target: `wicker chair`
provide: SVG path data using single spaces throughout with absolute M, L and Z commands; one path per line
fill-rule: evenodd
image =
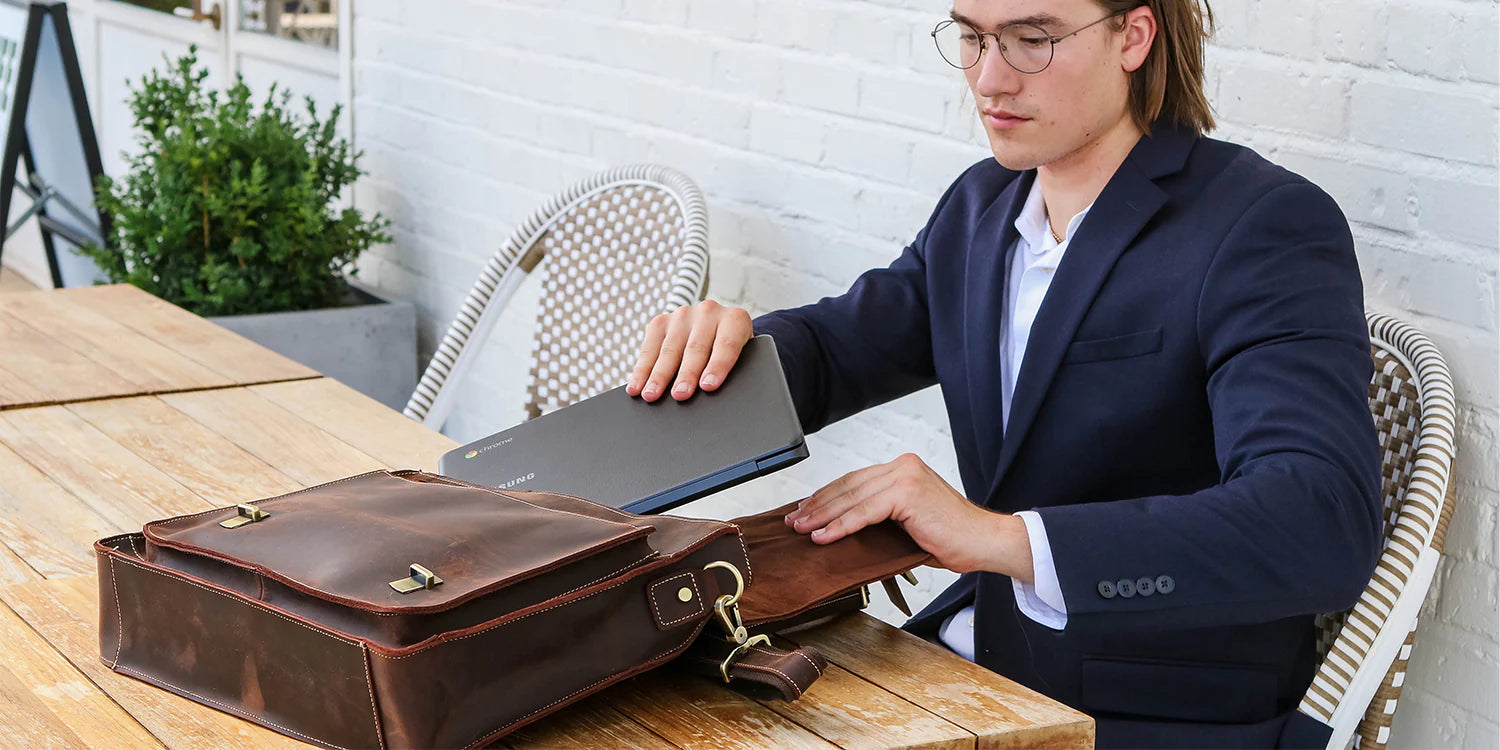
M 533 359 L 526 406 L 529 419 L 619 385 L 628 375 L 646 325 L 653 316 L 702 299 L 708 281 L 707 210 L 701 192 L 685 175 L 659 165 L 638 165 L 612 169 L 589 178 L 556 195 L 529 217 L 488 262 L 438 347 L 403 413 L 437 430 L 451 412 L 455 390 L 503 308 L 521 284 L 543 259 L 549 259 L 533 344 Z
M 1385 748 L 1404 678 L 1419 613 L 1437 568 L 1454 503 L 1450 472 L 1455 454 L 1456 410 L 1453 384 L 1442 356 L 1426 337 L 1413 328 L 1385 315 L 1367 314 L 1375 368 L 1368 396 L 1383 450 L 1383 483 L 1385 543 L 1375 574 L 1355 606 L 1346 612 L 1324 614 L 1318 618 L 1321 664 L 1298 710 L 1334 728 L 1327 748 Z

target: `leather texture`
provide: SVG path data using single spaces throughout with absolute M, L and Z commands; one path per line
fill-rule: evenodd
M 796 507 L 796 502 L 769 511 L 732 520 L 741 529 L 760 583 L 748 591 L 739 606 L 745 623 L 753 632 L 758 626 L 779 625 L 819 605 L 856 591 L 868 584 L 893 578 L 898 574 L 929 563 L 932 557 L 923 550 L 896 524 L 889 521 L 869 527 L 830 544 L 820 545 L 785 524 L 784 517 Z
M 768 636 L 815 624 L 831 617 L 862 609 L 868 602 L 867 585 L 880 581 L 898 607 L 907 609 L 894 576 L 930 562 L 932 558 L 895 524 L 887 522 L 866 528 L 829 545 L 819 545 L 787 526 L 783 517 L 797 506 L 795 502 L 769 511 L 732 520 L 741 529 L 758 582 L 749 587 L 738 604 L 748 635 Z M 783 646 L 773 641 L 748 647 L 730 661 L 727 671 L 729 685 L 753 695 L 795 700 L 827 669 L 827 660 L 814 649 Z M 682 659 L 683 666 L 713 679 L 724 680 L 723 664 L 739 644 L 726 639 L 722 628 L 711 625 Z
M 149 524 L 142 533 L 110 537 L 95 543 L 99 571 L 101 659 L 112 669 L 299 739 L 329 748 L 479 747 L 619 680 L 667 662 L 693 643 L 713 615 L 713 602 L 737 587 L 729 573 L 704 566 L 724 560 L 742 572 L 747 585 L 757 580 L 742 538 L 733 524 L 665 516 L 640 517 L 578 498 L 543 492 L 494 490 L 416 471 L 368 473 L 257 503 L 268 517 L 232 530 L 218 524 L 237 515 L 233 507 Z M 406 576 L 411 563 L 423 564 L 444 581 L 434 588 L 398 595 L 388 583 Z

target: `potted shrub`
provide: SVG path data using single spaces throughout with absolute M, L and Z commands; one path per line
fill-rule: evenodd
M 101 178 L 97 190 L 99 207 L 113 218 L 106 246 L 84 249 L 111 282 L 126 282 L 205 317 L 397 407 L 404 404 L 416 378 L 415 321 L 411 304 L 386 301 L 349 282 L 357 256 L 374 244 L 388 241 L 389 222 L 378 214 L 367 220 L 357 209 L 340 206 L 339 195 L 361 175 L 347 140 L 336 137 L 339 106 L 322 122 L 310 98 L 301 114 L 293 111 L 290 93 L 273 86 L 258 107 L 242 78 L 222 93 L 205 87 L 208 69 L 198 67 L 195 47 L 164 72 L 152 71 L 133 86 L 130 107 L 139 135 L 139 152 L 128 158 L 128 173 L 120 179 Z

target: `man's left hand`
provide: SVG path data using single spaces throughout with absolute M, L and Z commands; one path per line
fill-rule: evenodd
M 1014 516 L 992 512 L 970 502 L 914 454 L 907 453 L 890 462 L 856 470 L 827 485 L 799 503 L 798 508 L 786 516 L 786 523 L 800 533 L 810 533 L 814 543 L 829 544 L 868 526 L 892 519 L 903 528 L 921 548 L 933 555 L 940 566 L 960 573 L 983 570 L 1005 574 L 1029 584 L 1033 577 L 1029 543 L 1023 521 Z

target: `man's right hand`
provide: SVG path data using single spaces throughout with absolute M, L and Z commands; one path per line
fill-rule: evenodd
M 753 333 L 751 318 L 746 310 L 722 305 L 712 300 L 706 300 L 696 305 L 681 307 L 669 314 L 659 314 L 649 322 L 637 361 L 626 385 L 627 394 L 653 402 L 669 389 L 674 400 L 687 400 L 699 386 L 706 391 L 714 391 L 723 383 Z

